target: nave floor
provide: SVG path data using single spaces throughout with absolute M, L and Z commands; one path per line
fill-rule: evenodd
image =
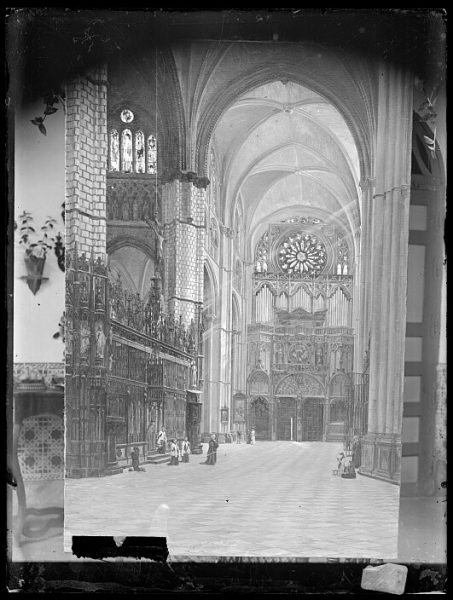
M 397 555 L 398 535 L 399 486 L 358 475 L 356 479 L 349 480 L 331 475 L 341 444 L 314 442 L 258 442 L 254 445 L 223 444 L 219 446 L 217 464 L 213 466 L 204 465 L 206 446 L 203 455 L 190 455 L 190 463 L 172 467 L 165 465 L 145 465 L 146 472 L 125 472 L 108 478 L 68 479 L 65 483 L 65 546 L 70 549 L 70 535 L 165 536 L 172 559 L 200 556 L 299 557 L 346 557 L 395 559 Z

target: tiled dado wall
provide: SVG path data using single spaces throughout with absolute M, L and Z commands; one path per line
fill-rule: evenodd
M 24 480 L 62 479 L 64 475 L 64 421 L 62 417 L 50 414 L 42 414 L 25 418 L 19 433 L 17 442 L 19 466 Z M 64 363 L 14 363 L 13 368 L 14 392 L 35 392 L 40 395 L 45 394 L 47 390 L 55 390 L 57 385 L 61 386 L 64 379 Z
M 442 446 L 445 442 L 442 434 L 445 411 L 443 405 L 446 401 L 442 383 L 443 365 L 439 365 L 443 358 L 439 354 L 439 334 L 442 335 L 440 326 L 442 315 L 441 291 L 443 271 L 442 264 L 442 234 L 443 222 L 442 211 L 439 205 L 440 194 L 432 189 L 414 186 L 411 191 L 409 235 L 408 276 L 405 358 L 404 407 L 402 433 L 402 494 L 407 495 L 428 495 L 438 492 L 440 474 L 436 461 L 443 451 Z

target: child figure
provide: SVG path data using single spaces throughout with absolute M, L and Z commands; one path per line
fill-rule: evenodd
M 182 462 L 188 463 L 189 462 L 190 448 L 190 443 L 187 437 L 186 436 L 182 444 Z

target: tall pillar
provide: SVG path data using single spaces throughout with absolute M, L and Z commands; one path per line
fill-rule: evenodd
M 215 408 L 217 421 L 212 424 L 221 432 L 220 412 L 222 408 L 228 408 L 230 416 L 232 409 L 232 393 L 231 346 L 233 342 L 232 325 L 232 289 L 233 271 L 232 264 L 233 242 L 234 232 L 228 227 L 220 225 L 220 250 L 219 291 L 218 337 L 218 354 L 217 358 L 219 367 L 218 372 L 218 392 L 217 399 L 212 401 L 219 405 Z
M 95 258 L 100 257 L 104 262 L 106 254 L 106 181 L 108 141 L 107 136 L 107 67 L 98 67 L 70 82 L 66 87 L 66 221 L 66 251 L 74 251 L 76 243 L 80 253 L 93 254 Z
M 108 411 L 106 392 L 106 379 L 109 357 L 108 285 L 105 261 L 106 255 L 106 178 L 108 143 L 107 138 L 107 73 L 105 67 L 98 67 L 68 83 L 66 87 L 66 330 L 66 390 L 65 399 L 67 423 L 66 432 L 66 471 L 69 477 L 98 476 L 105 473 L 108 461 L 107 440 L 111 437 L 106 418 Z
M 192 318 L 195 324 L 198 316 L 198 307 L 202 306 L 203 300 L 203 267 L 205 222 L 205 203 L 206 187 L 210 181 L 206 178 L 201 178 L 192 173 L 177 172 L 162 178 L 162 196 L 164 232 L 165 296 L 168 311 L 177 317 L 181 315 L 186 326 L 190 325 Z
M 355 335 L 354 362 L 354 372 L 362 372 L 365 353 L 368 349 L 368 345 L 370 321 L 370 290 L 369 279 L 371 276 L 371 250 L 370 246 L 371 232 L 371 207 L 374 181 L 370 177 L 366 177 L 360 182 L 360 186 L 362 193 L 362 214 L 360 244 L 360 255 L 358 261 L 358 265 L 356 282 L 357 290 L 354 300 L 354 309 L 355 317 L 353 326 Z
M 400 483 L 401 461 L 401 437 L 404 371 L 404 343 L 405 337 L 409 206 L 411 167 L 412 103 L 413 78 L 409 72 L 391 65 L 382 65 L 379 72 L 378 113 L 375 160 L 375 185 L 372 202 L 371 229 L 371 265 L 369 274 L 370 316 L 370 367 L 368 432 L 362 441 L 362 460 L 361 473 L 396 483 Z

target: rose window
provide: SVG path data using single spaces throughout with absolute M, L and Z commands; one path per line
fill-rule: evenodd
M 320 273 L 325 266 L 327 261 L 327 254 L 325 246 L 315 235 L 309 234 L 298 233 L 288 237 L 286 241 L 281 244 L 278 255 L 278 262 L 281 269 L 289 274 L 296 273 L 304 274 L 313 273 Z

